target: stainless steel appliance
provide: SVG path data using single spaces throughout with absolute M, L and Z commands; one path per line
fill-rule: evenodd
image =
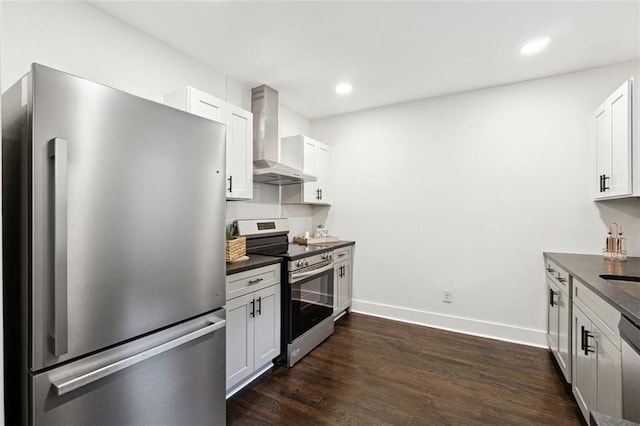
M 225 284 L 224 243 L 225 173 L 225 126 L 34 63 L 30 72 L 3 95 L 3 208 L 5 383 L 6 424 L 66 425 L 81 424 L 225 424 Z
M 317 181 L 317 177 L 306 174 L 302 171 L 276 161 L 279 157 L 279 146 L 278 111 L 279 107 L 278 92 L 269 86 L 262 85 L 252 89 L 252 105 L 251 109 L 254 119 L 253 123 L 254 151 L 254 182 L 258 182 L 276 185 L 287 185 Z
M 622 363 L 623 411 L 623 418 L 630 421 L 640 423 L 640 408 L 638 396 L 640 395 L 640 327 L 629 320 L 622 315 L 619 325 L 622 341 Z
M 333 252 L 331 248 L 316 246 L 305 246 L 288 242 L 289 227 L 287 219 L 272 219 L 268 220 L 239 220 L 235 222 L 236 231 L 247 238 L 247 252 L 284 257 L 282 269 L 282 302 L 281 357 L 276 361 L 290 368 L 334 332 L 333 311 L 334 285 Z

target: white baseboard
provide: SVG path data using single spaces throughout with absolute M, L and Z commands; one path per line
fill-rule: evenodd
M 352 300 L 352 311 L 358 313 L 404 322 L 487 338 L 542 348 L 547 348 L 546 331 L 530 329 L 503 324 L 489 322 L 425 311 L 358 300 Z

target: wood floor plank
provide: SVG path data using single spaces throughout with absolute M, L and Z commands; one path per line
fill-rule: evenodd
M 522 425 L 533 424 L 580 425 L 578 407 L 565 389 L 550 353 L 545 350 L 351 313 L 337 323 L 335 333 L 291 369 L 279 367 L 227 402 L 227 425 L 333 425 L 356 424 L 379 425 L 488 425 Z

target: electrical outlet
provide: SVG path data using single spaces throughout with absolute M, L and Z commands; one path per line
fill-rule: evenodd
M 449 289 L 443 289 L 442 296 L 442 301 L 445 303 L 452 303 L 452 296 L 453 290 Z

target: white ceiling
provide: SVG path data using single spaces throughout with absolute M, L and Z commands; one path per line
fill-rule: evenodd
M 197 59 L 235 80 L 252 87 L 265 83 L 279 91 L 281 103 L 311 120 L 384 105 L 527 80 L 640 58 L 640 1 L 472 1 L 464 2 L 444 1 L 400 2 L 396 1 L 350 2 L 305 1 L 287 2 L 201 1 L 90 1 L 96 6 L 124 22 Z M 522 57 L 518 49 L 528 41 L 539 36 L 548 36 L 553 39 L 547 49 L 536 56 Z M 355 90 L 347 97 L 340 97 L 334 93 L 335 84 L 350 80 Z

